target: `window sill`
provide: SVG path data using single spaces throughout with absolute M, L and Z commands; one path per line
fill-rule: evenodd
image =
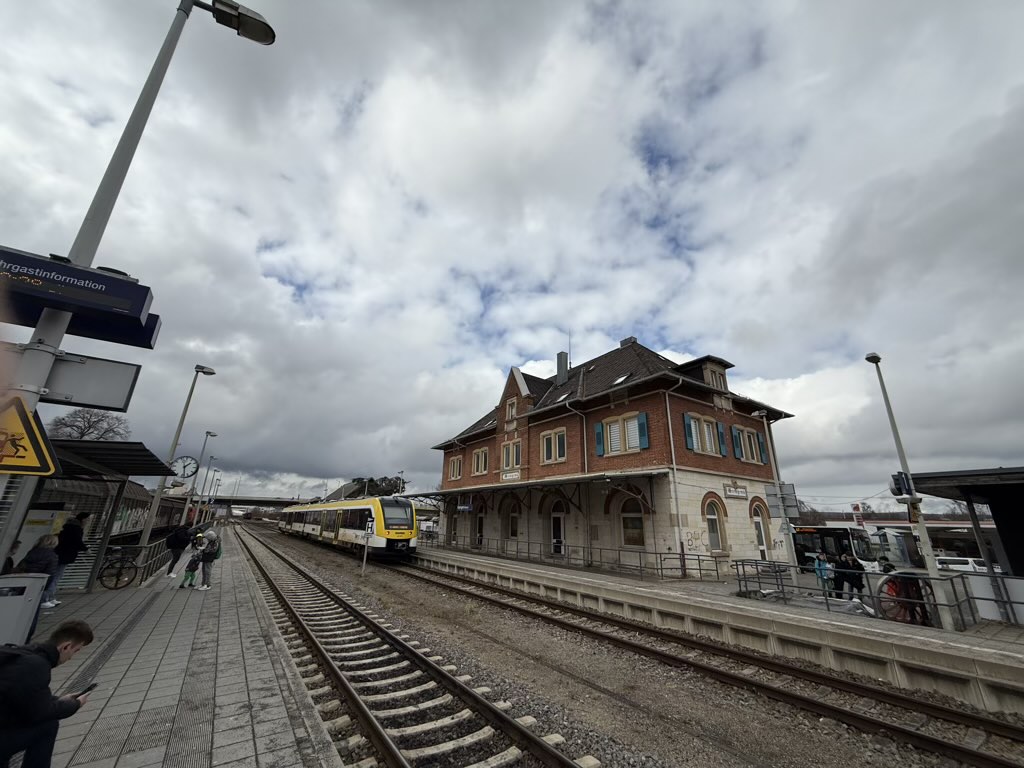
M 567 459 L 563 458 L 549 461 L 541 461 L 541 466 L 545 466 L 561 464 L 565 463 Z
M 641 453 L 643 449 L 632 449 L 623 451 L 615 452 L 614 453 L 606 451 L 603 455 L 598 457 L 599 458 L 627 455 Z

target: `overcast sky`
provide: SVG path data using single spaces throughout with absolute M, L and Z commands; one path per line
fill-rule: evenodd
M 432 489 L 440 479 L 441 455 L 429 447 L 462 429 L 496 403 L 510 365 L 546 377 L 571 336 L 574 363 L 604 353 L 628 335 L 677 360 L 710 353 L 732 361 L 731 387 L 797 415 L 775 431 L 782 473 L 809 502 L 837 508 L 883 491 L 898 462 L 867 351 L 879 351 L 913 471 L 1022 465 L 1024 146 L 1024 5 L 1017 2 L 562 2 L 250 0 L 275 26 L 278 43 L 268 48 L 243 41 L 196 9 L 183 36 L 96 260 L 150 284 L 164 327 L 154 352 L 67 337 L 65 350 L 140 362 L 144 368 L 128 414 L 137 438 L 164 457 L 196 362 L 215 367 L 217 376 L 200 380 L 180 450 L 195 456 L 208 428 L 229 488 L 270 495 L 313 494 L 345 477 L 404 473 L 417 489 Z M 0 243 L 39 254 L 66 253 L 172 18 L 176 0 L 39 0 L 0 3 Z M 5 326 L 7 338 L 22 340 L 26 331 Z

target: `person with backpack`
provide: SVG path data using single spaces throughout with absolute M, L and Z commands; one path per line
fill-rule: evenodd
M 221 543 L 215 531 L 211 529 L 205 533 L 205 545 L 201 553 L 202 575 L 202 585 L 197 589 L 203 591 L 211 589 L 210 578 L 212 574 L 214 561 L 221 557 L 222 551 Z
M 65 571 L 67 566 L 75 562 L 81 553 L 86 551 L 87 547 L 84 543 L 84 523 L 90 516 L 90 512 L 81 512 L 71 519 L 67 520 L 58 535 L 58 541 L 55 551 L 58 557 L 58 566 L 48 582 L 44 594 L 47 603 L 52 605 L 46 607 L 54 607 L 61 604 L 56 598 L 57 586 Z
M 49 768 L 60 721 L 75 714 L 88 700 L 87 692 L 56 697 L 50 689 L 51 670 L 70 659 L 93 640 L 93 632 L 87 623 L 76 620 L 61 623 L 45 643 L 19 646 L 7 645 L 0 648 L 0 766 L 6 766 L 14 755 L 23 751 L 22 768 Z
M 191 541 L 190 528 L 186 525 L 178 525 L 166 539 L 166 545 L 171 554 L 171 558 L 166 575 L 170 578 L 176 578 L 175 569 L 184 552 L 188 547 Z

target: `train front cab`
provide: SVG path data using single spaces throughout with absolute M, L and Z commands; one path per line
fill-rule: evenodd
M 393 497 L 378 498 L 374 515 L 375 521 L 375 529 L 371 544 L 371 552 L 381 557 L 398 558 L 406 558 L 415 554 L 417 543 L 415 508 L 408 500 Z

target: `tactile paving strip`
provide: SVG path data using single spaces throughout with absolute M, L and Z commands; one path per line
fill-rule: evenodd
M 74 766 L 108 758 L 113 758 L 120 755 L 138 713 L 130 713 L 111 716 L 102 720 L 98 725 L 94 727 L 78 749 L 69 765 Z
M 137 752 L 162 746 L 168 742 L 171 725 L 175 716 L 176 704 L 163 707 L 141 711 L 132 728 L 128 739 L 124 746 L 123 753 Z
M 84 665 L 70 682 L 63 686 L 62 690 L 75 692 L 84 689 L 93 679 L 144 617 L 159 596 L 159 592 L 155 592 L 143 601 L 128 620 L 109 638 L 101 649 Z

